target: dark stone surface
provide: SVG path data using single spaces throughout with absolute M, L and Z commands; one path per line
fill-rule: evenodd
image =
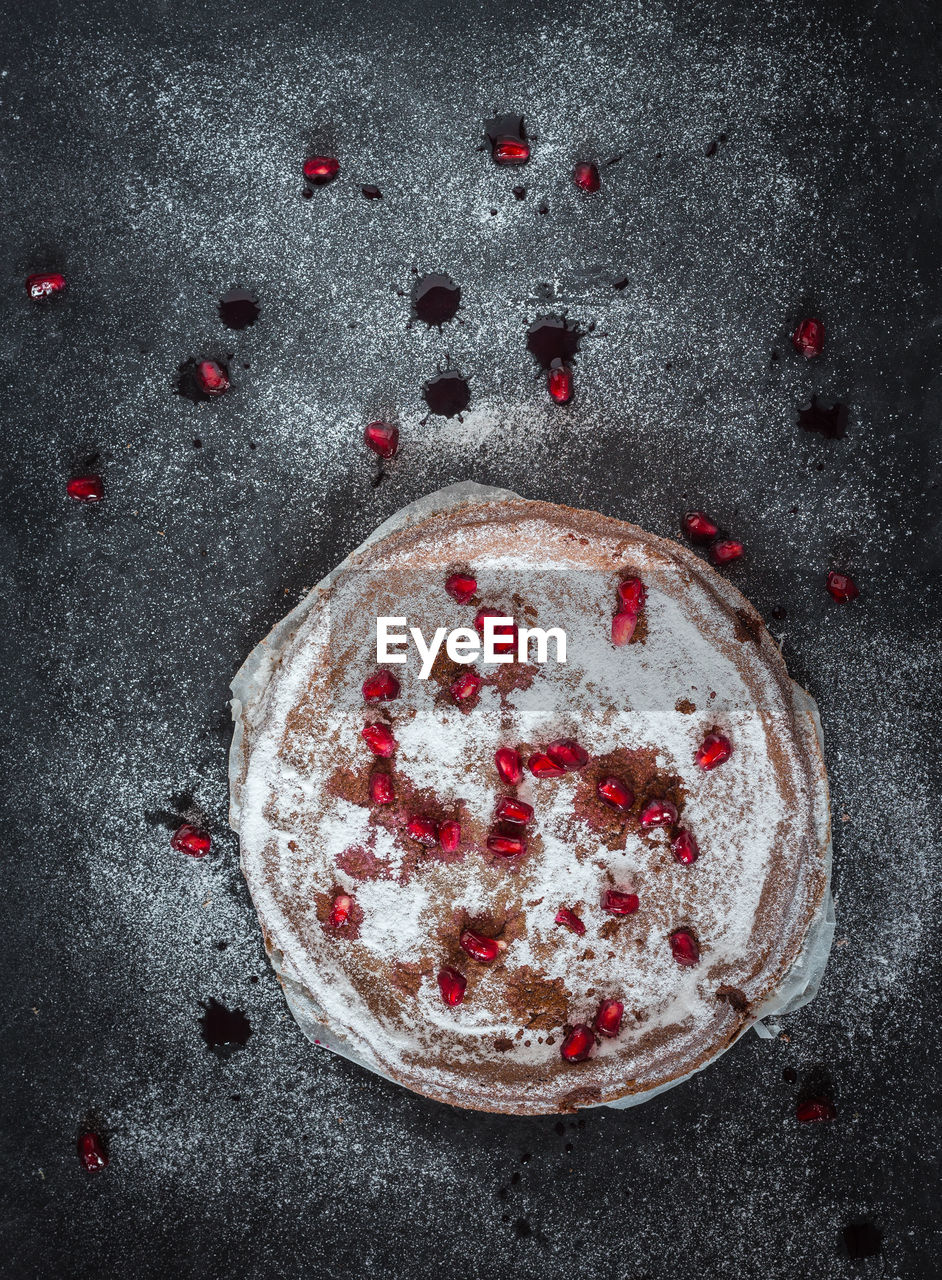
M 59 6 L 40 1 L 5 11 L 1 374 L 5 424 L 2 641 L 8 694 L 3 719 L 4 1277 L 471 1276 L 927 1277 L 938 1276 L 938 1107 L 939 315 L 939 24 L 934 4 L 500 5 L 233 3 Z M 300 595 L 390 512 L 441 484 L 467 477 L 611 513 L 673 536 L 685 506 L 702 504 L 748 548 L 732 574 L 781 638 L 791 671 L 820 701 L 833 791 L 838 939 L 819 997 L 766 1043 L 751 1034 L 705 1073 L 639 1109 L 533 1121 L 445 1110 L 310 1047 L 291 1021 L 267 964 L 226 821 L 227 684 L 243 657 Z M 570 407 L 552 405 L 526 347 L 526 327 L 542 313 L 568 313 L 584 331 Z M 522 111 L 534 156 L 526 168 L 498 171 L 479 146 L 483 121 L 498 111 Z M 441 329 L 409 324 L 415 275 L 439 270 L 462 288 L 461 312 Z M 423 419 L 422 384 L 451 363 L 469 379 L 472 407 L 463 420 Z M 174 392 L 176 370 L 190 357 L 225 362 L 234 386 L 220 402 L 194 404 Z M 379 482 L 359 440 L 363 423 L 386 411 L 401 422 L 403 449 Z M 812 395 L 850 410 L 842 439 L 802 432 L 796 414 Z M 169 850 L 169 832 L 183 816 L 209 823 L 215 850 L 199 864 Z M 835 1093 L 836 1122 L 798 1127 L 794 1102 L 819 1078 Z M 790 329 L 809 310 L 828 328 L 823 358 L 807 365 L 790 351 Z M 69 295 L 45 308 L 29 304 L 21 281 L 41 267 L 66 271 Z M 78 1128 L 90 1122 L 108 1137 L 110 1167 L 89 1177 L 74 1154 Z M 300 164 L 313 148 L 339 154 L 340 177 L 304 200 Z M 217 303 L 233 287 L 259 298 L 260 319 L 242 332 L 223 327 Z M 105 475 L 106 501 L 92 510 L 65 499 L 66 476 L 90 466 Z M 238 1043 L 206 1044 L 206 1011 L 242 1012 Z M 861 600 L 836 606 L 822 584 L 836 566 L 858 579 Z M 587 198 L 571 186 L 574 161 L 599 160 L 602 191 Z

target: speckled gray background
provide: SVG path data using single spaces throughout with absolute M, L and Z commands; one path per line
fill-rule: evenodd
M 940 27 L 933 3 L 520 4 L 263 4 L 61 5 L 5 5 L 0 97 L 4 156 L 0 344 L 4 428 L 3 671 L 4 1211 L 0 1274 L 12 1277 L 547 1277 L 933 1277 L 941 1273 L 938 1198 L 938 764 L 939 112 Z M 685 506 L 703 504 L 746 543 L 748 557 L 731 572 L 780 637 L 792 672 L 820 702 L 833 788 L 838 939 L 820 996 L 768 1043 L 750 1035 L 706 1073 L 639 1109 L 520 1121 L 442 1109 L 311 1048 L 291 1021 L 267 964 L 226 823 L 227 684 L 246 653 L 301 594 L 392 510 L 442 484 L 466 477 L 600 510 L 673 536 Z M 595 327 L 576 362 L 576 399 L 562 411 L 548 400 L 524 344 L 527 322 L 551 309 Z M 412 270 L 447 270 L 464 290 L 461 317 L 440 332 L 408 324 Z M 524 111 L 536 146 L 522 178 L 475 150 L 491 109 Z M 174 370 L 190 356 L 230 357 L 234 388 L 221 403 L 195 405 L 173 393 Z M 422 418 L 421 385 L 448 357 L 469 377 L 473 402 L 464 422 Z M 205 1047 L 197 1020 L 210 997 L 246 1012 L 253 1033 L 226 1057 Z M 358 434 L 378 411 L 397 415 L 404 447 L 378 488 Z M 811 392 L 850 406 L 848 436 L 834 442 L 798 429 L 795 409 Z M 211 825 L 215 852 L 199 864 L 169 851 L 169 828 L 190 807 Z M 833 1085 L 839 1116 L 831 1126 L 797 1126 L 795 1098 L 822 1071 Z M 257 291 L 262 318 L 242 334 L 221 327 L 215 302 L 232 285 Z M 78 1167 L 74 1137 L 89 1115 L 108 1132 L 111 1166 L 93 1179 Z M 795 318 L 810 309 L 829 329 L 825 357 L 809 366 L 787 344 Z M 21 282 L 30 269 L 63 267 L 71 293 L 49 309 L 29 305 Z M 299 163 L 314 145 L 339 154 L 342 177 L 303 200 Z M 98 509 L 69 503 L 64 479 L 96 454 L 108 494 Z M 615 157 L 595 198 L 582 198 L 567 180 L 574 159 Z M 883 1235 L 878 1256 L 849 1259 L 844 1229 L 867 1222 Z M 841 608 L 822 589 L 827 569 L 852 571 L 862 599 Z

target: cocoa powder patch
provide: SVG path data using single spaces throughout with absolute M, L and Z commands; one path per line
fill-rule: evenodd
M 550 978 L 536 972 L 529 966 L 523 966 L 513 971 L 508 971 L 505 981 L 505 999 L 515 1019 L 529 1030 L 552 1030 L 562 1025 L 567 1017 L 570 997 L 562 978 Z

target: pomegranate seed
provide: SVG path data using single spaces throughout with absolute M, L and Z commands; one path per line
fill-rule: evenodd
M 487 849 L 492 853 L 500 857 L 511 858 L 522 856 L 526 850 L 526 841 L 523 837 L 507 836 L 496 832 L 489 835 L 486 842 Z
M 592 162 L 580 162 L 575 165 L 573 172 L 573 182 L 581 191 L 592 194 L 600 189 L 600 177 L 598 167 Z
M 492 155 L 495 162 L 504 165 L 520 165 L 526 163 L 530 156 L 530 147 L 527 141 L 509 138 L 496 140 L 492 150 Z
M 498 800 L 495 810 L 495 818 L 508 823 L 525 825 L 532 820 L 534 812 L 533 807 L 527 803 L 514 797 L 508 796 L 503 796 Z
M 595 1039 L 592 1031 L 586 1024 L 577 1024 L 562 1042 L 560 1049 L 561 1055 L 566 1061 L 579 1062 L 587 1059 L 595 1045 Z
M 612 617 L 611 632 L 612 643 L 617 647 L 622 647 L 630 641 L 636 629 L 638 618 L 637 611 L 622 611 Z
M 184 853 L 193 858 L 201 859 L 207 855 L 211 846 L 211 837 L 206 831 L 189 824 L 181 824 L 174 833 L 171 839 L 171 847 L 175 850 Z
M 553 360 L 552 364 L 547 373 L 547 388 L 552 399 L 560 404 L 568 403 L 572 396 L 573 386 L 572 370 L 558 358 Z
M 375 772 L 370 776 L 369 783 L 370 796 L 373 803 L 381 805 L 389 804 L 394 801 L 394 791 L 392 778 L 389 774 L 381 772 Z
M 744 553 L 744 547 L 742 543 L 736 540 L 727 538 L 714 541 L 710 548 L 710 557 L 717 565 L 725 565 L 741 557 Z
M 438 833 L 439 844 L 443 851 L 451 853 L 459 849 L 461 837 L 461 829 L 459 821 L 450 820 L 441 824 Z
M 793 346 L 798 353 L 807 358 L 817 357 L 822 353 L 825 333 L 823 323 L 813 317 L 800 321 L 792 337 Z
M 703 742 L 696 752 L 696 762 L 704 771 L 709 771 L 728 760 L 732 752 L 732 744 L 726 736 L 718 733 L 710 733 L 704 738 Z
M 602 903 L 602 909 L 613 915 L 627 915 L 635 913 L 639 907 L 639 898 L 637 894 L 613 889 L 609 889 L 603 894 Z
M 698 943 L 692 932 L 688 929 L 679 929 L 671 934 L 669 939 L 673 958 L 680 966 L 691 967 L 696 965 L 700 958 L 700 951 Z
M 566 772 L 565 768 L 560 765 L 545 752 L 536 752 L 530 756 L 527 765 L 531 773 L 538 778 L 549 778 L 562 776 Z
M 381 457 L 387 459 L 394 457 L 398 451 L 399 435 L 399 427 L 380 421 L 375 421 L 366 425 L 364 429 L 364 442 L 370 449 Z
M 399 696 L 400 688 L 399 681 L 388 670 L 381 669 L 365 680 L 362 688 L 364 700 L 368 702 L 393 700 Z
M 622 1002 L 612 999 L 602 1000 L 599 1006 L 594 1019 L 594 1028 L 597 1033 L 608 1038 L 617 1038 L 621 1028 L 624 1006 Z
M 520 755 L 515 749 L 507 747 L 499 747 L 495 753 L 495 763 L 499 776 L 507 785 L 516 786 L 520 782 L 522 775 L 522 767 Z
M 705 543 L 710 541 L 718 535 L 718 527 L 704 511 L 692 511 L 685 514 L 682 523 L 682 531 L 689 540 L 698 543 Z
M 65 276 L 59 273 L 36 273 L 27 277 L 25 284 L 30 299 L 34 301 L 45 301 L 65 291 L 67 286 Z
M 475 578 L 469 575 L 459 573 L 455 573 L 448 578 L 445 584 L 445 588 L 449 595 L 462 605 L 470 602 L 477 590 L 477 582 Z
M 481 677 L 473 672 L 466 672 L 460 676 L 452 683 L 450 690 L 453 700 L 458 703 L 472 699 L 477 695 L 482 682 Z
M 109 1160 L 102 1140 L 98 1134 L 92 1131 L 87 1131 L 80 1134 L 77 1141 L 77 1148 L 78 1156 L 83 1168 L 89 1173 L 96 1173 L 107 1167 Z
M 589 760 L 589 755 L 575 739 L 562 739 L 548 745 L 546 752 L 553 761 L 567 771 L 577 771 L 585 767 Z
M 636 613 L 645 606 L 647 593 L 646 588 L 640 578 L 630 577 L 619 583 L 617 591 L 623 611 Z
M 833 1102 L 826 1099 L 809 1099 L 799 1103 L 796 1108 L 796 1118 L 801 1123 L 828 1121 L 835 1120 L 837 1112 Z
M 687 829 L 681 828 L 678 832 L 671 845 L 674 858 L 681 864 L 688 865 L 696 861 L 699 855 L 699 849 L 696 839 Z
M 584 935 L 586 931 L 586 927 L 580 918 L 569 908 L 565 907 L 561 907 L 555 917 L 555 923 L 564 925 L 574 933 L 580 936 Z
M 442 998 L 445 1003 L 452 1006 L 459 1005 L 463 1001 L 467 983 L 466 977 L 457 970 L 447 965 L 438 972 L 437 979 Z
M 675 805 L 669 801 L 658 799 L 652 799 L 645 804 L 639 818 L 639 823 L 643 829 L 650 829 L 659 827 L 670 828 L 678 821 L 678 811 Z
M 836 601 L 844 603 L 850 602 L 859 597 L 859 590 L 853 579 L 848 574 L 832 571 L 827 574 L 826 584 L 828 591 Z
M 596 788 L 598 797 L 606 803 L 615 808 L 622 810 L 629 809 L 634 802 L 634 793 L 622 782 L 618 779 L 613 777 L 606 777 L 599 781 Z
M 516 648 L 517 640 L 517 627 L 511 622 L 495 628 L 494 635 L 494 651 L 499 654 L 511 652 Z M 494 609 L 486 608 L 478 611 L 473 622 L 473 627 L 483 635 L 486 617 L 499 618 L 509 616 Z
M 199 390 L 204 396 L 215 397 L 223 395 L 230 388 L 230 382 L 226 369 L 216 361 L 210 360 L 204 360 L 197 363 L 195 371 L 195 378 Z
M 407 825 L 407 831 L 412 839 L 425 846 L 430 846 L 438 843 L 438 831 L 436 823 L 428 817 L 420 815 L 414 815 L 409 818 Z
M 90 503 L 100 502 L 104 496 L 104 488 L 101 476 L 93 474 L 70 478 L 66 487 L 67 495 L 74 500 Z
M 329 917 L 329 922 L 332 926 L 337 928 L 341 927 L 347 923 L 352 906 L 352 899 L 349 895 L 341 893 L 335 897 Z
M 397 747 L 397 743 L 391 729 L 385 724 L 381 722 L 375 722 L 364 726 L 362 730 L 361 735 L 370 748 L 374 755 L 387 758 L 393 755 Z
M 314 156 L 305 161 L 303 167 L 303 173 L 306 180 L 314 185 L 324 185 L 334 180 L 339 172 L 339 163 L 336 158 L 328 156 Z
M 460 935 L 459 942 L 461 949 L 474 959 L 483 964 L 491 963 L 507 945 L 469 929 L 465 929 Z

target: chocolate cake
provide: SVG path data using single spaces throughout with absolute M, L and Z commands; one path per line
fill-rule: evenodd
M 811 701 L 793 684 L 762 620 L 735 588 L 689 550 L 612 518 L 546 503 L 512 500 L 460 502 L 373 539 L 330 577 L 253 660 L 252 696 L 240 707 L 232 770 L 233 824 L 240 834 L 242 865 L 273 963 L 292 1003 L 361 1061 L 415 1091 L 460 1106 L 515 1113 L 550 1113 L 645 1093 L 704 1066 L 755 1020 L 795 963 L 827 888 L 829 835 L 827 784 Z M 459 662 L 442 647 L 423 680 L 415 647 L 397 650 L 407 661 L 377 663 L 377 617 L 400 619 L 393 629 L 419 628 L 426 644 L 438 628 L 483 632 L 488 612 L 513 619 L 513 629 L 493 623 L 510 663 Z M 552 643 L 523 652 L 518 628 L 562 629 L 566 659 Z

